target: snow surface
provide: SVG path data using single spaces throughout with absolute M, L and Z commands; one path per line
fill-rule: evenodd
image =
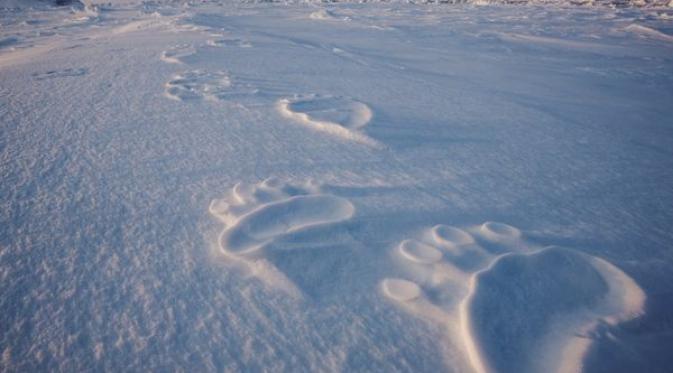
M 397 3 L 290 4 L 136 1 L 86 2 L 86 6 L 53 7 L 9 0 L 0 11 L 0 371 L 283 371 L 666 372 L 673 363 L 673 250 L 673 11 L 665 8 L 613 9 L 608 7 L 425 5 Z

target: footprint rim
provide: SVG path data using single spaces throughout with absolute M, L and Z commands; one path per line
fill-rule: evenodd
M 518 239 L 522 237 L 522 232 L 517 228 L 508 224 L 504 223 L 491 221 L 487 221 L 482 224 L 479 229 L 481 234 L 486 238 L 490 240 L 509 240 Z
M 406 259 L 419 264 L 432 264 L 441 260 L 443 256 L 442 252 L 436 248 L 423 242 L 411 239 L 406 239 L 401 242 L 398 247 L 400 254 Z
M 460 228 L 448 225 L 438 224 L 431 228 L 432 235 L 436 242 L 439 244 L 447 246 L 451 248 L 456 248 L 461 246 L 474 244 L 476 241 L 472 235 L 466 231 Z

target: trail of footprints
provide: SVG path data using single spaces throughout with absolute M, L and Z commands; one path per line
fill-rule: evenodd
M 596 331 L 601 324 L 611 325 L 632 319 L 642 313 L 645 295 L 635 282 L 619 269 L 603 260 L 569 248 L 538 246 L 528 241 L 519 229 L 502 223 L 488 222 L 478 227 L 462 228 L 439 224 L 414 237 L 401 241 L 392 251 L 394 275 L 381 280 L 379 286 L 381 292 L 393 305 L 428 322 L 444 327 L 447 343 L 462 356 L 463 361 L 455 362 L 460 370 L 480 372 L 501 371 L 531 372 L 550 371 L 578 371 Z M 356 210 L 349 200 L 326 192 L 321 185 L 315 183 L 291 184 L 271 178 L 257 184 L 238 184 L 223 198 L 212 201 L 208 209 L 224 226 L 217 240 L 217 252 L 269 286 L 282 290 L 301 299 L 305 290 L 294 281 L 298 276 L 279 266 L 273 255 L 280 250 L 298 254 L 301 267 L 320 272 L 322 268 L 311 260 L 325 261 L 322 255 L 304 258 L 294 238 L 315 230 L 314 239 L 320 240 L 353 217 Z M 259 94 L 258 86 L 268 85 L 263 91 L 273 96 L 279 114 L 303 126 L 346 140 L 380 148 L 379 143 L 365 134 L 364 130 L 374 117 L 370 106 L 349 97 L 316 95 L 288 95 L 282 87 L 253 79 L 234 79 L 226 71 L 189 70 L 173 75 L 165 87 L 165 96 L 180 101 L 204 100 L 217 101 Z M 179 45 L 163 53 L 161 57 L 166 63 L 183 64 L 197 51 L 191 45 Z M 252 47 L 247 41 L 222 37 L 208 41 L 210 47 Z
M 439 224 L 412 238 L 401 241 L 391 252 L 397 267 L 397 276 L 382 279 L 379 289 L 390 302 L 413 315 L 442 326 L 446 332 L 446 343 L 461 352 L 463 369 L 479 372 L 500 371 L 534 372 L 545 371 L 578 371 L 596 330 L 601 324 L 612 325 L 635 318 L 642 313 L 645 295 L 635 282 L 619 269 L 606 261 L 572 249 L 553 246 L 540 247 L 527 241 L 519 229 L 502 223 L 488 222 L 480 226 L 465 229 Z M 283 273 L 270 259 L 274 250 L 293 251 L 294 243 L 287 238 L 317 229 L 323 229 L 315 238 L 321 241 L 325 233 L 352 218 L 357 210 L 348 199 L 324 192 L 323 187 L 315 183 L 292 184 L 269 179 L 255 185 L 237 184 L 224 198 L 215 200 L 210 205 L 209 211 L 225 225 L 218 239 L 217 252 L 232 261 L 244 265 L 250 274 L 267 284 L 301 298 L 303 290 L 291 280 L 293 273 Z M 317 265 L 311 261 L 320 258 L 298 258 L 305 270 Z
M 164 95 L 168 98 L 180 101 L 218 101 L 227 100 L 238 97 L 256 94 L 258 90 L 254 85 L 233 78 L 225 71 L 209 71 L 198 69 L 194 70 L 187 70 L 173 75 L 165 85 Z M 183 65 L 187 63 L 189 59 L 197 54 L 198 48 L 190 44 L 180 44 L 165 50 L 160 57 L 162 61 L 172 64 Z M 230 39 L 214 39 L 207 42 L 207 46 L 216 47 L 224 46 Z M 246 43 L 242 40 L 234 39 L 239 42 L 241 47 L 251 47 L 250 43 Z
M 196 69 L 183 71 L 175 74 L 165 84 L 164 95 L 168 98 L 180 101 L 197 101 L 201 100 L 212 101 L 220 101 L 248 95 L 256 94 L 258 90 L 254 85 L 232 78 L 226 71 L 208 71 Z M 197 54 L 200 47 L 189 44 L 178 44 L 162 52 L 160 58 L 163 62 L 179 65 L 185 65 Z M 228 38 L 220 34 L 213 34 L 219 38 L 207 40 L 206 47 L 237 46 L 245 49 L 253 46 L 245 40 Z
M 370 107 L 364 103 L 349 97 L 311 94 L 307 95 L 289 95 L 288 91 L 292 90 L 291 86 L 254 78 L 244 78 L 232 77 L 227 71 L 209 71 L 196 69 L 183 71 L 175 74 L 166 82 L 164 94 L 167 98 L 184 102 L 239 100 L 254 96 L 260 97 L 271 96 L 275 103 L 275 107 L 279 114 L 292 121 L 313 130 L 328 134 L 341 139 L 358 143 L 377 148 L 382 148 L 381 144 L 367 135 L 363 129 L 372 121 L 373 113 Z M 184 65 L 197 54 L 199 48 L 189 44 L 180 44 L 163 51 L 160 57 L 166 63 Z M 212 34 L 213 38 L 206 42 L 206 47 L 229 47 L 250 48 L 254 46 L 247 40 L 229 37 L 219 34 Z
M 387 278 L 381 282 L 381 290 L 386 297 L 406 311 L 446 328 L 447 342 L 466 356 L 464 364 L 477 372 L 501 371 L 506 372 L 579 371 L 585 354 L 591 342 L 590 334 L 600 323 L 613 324 L 634 318 L 642 312 L 645 296 L 636 283 L 619 269 L 605 261 L 568 248 L 554 247 L 538 247 L 526 242 L 518 229 L 502 223 L 487 222 L 478 227 L 467 230 L 445 225 L 432 227 L 416 239 L 403 240 L 393 251 L 393 256 L 398 263 L 403 276 Z

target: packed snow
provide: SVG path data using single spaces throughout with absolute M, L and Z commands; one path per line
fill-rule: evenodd
M 663 2 L 582 4 L 539 2 L 524 4 L 423 4 L 419 2 L 309 3 L 134 1 L 0 1 L 0 371 L 128 371 L 631 372 L 668 372 L 673 364 L 673 229 L 673 9 Z

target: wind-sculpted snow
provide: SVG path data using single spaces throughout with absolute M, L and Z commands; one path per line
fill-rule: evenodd
M 383 293 L 409 312 L 446 327 L 449 343 L 462 351 L 464 364 L 477 372 L 573 372 L 581 370 L 585 356 L 591 344 L 591 332 L 602 323 L 614 324 L 635 318 L 643 313 L 645 295 L 638 285 L 618 268 L 603 260 L 571 249 L 552 246 L 540 248 L 525 241 L 520 230 L 502 223 L 488 222 L 479 227 L 468 230 L 442 225 L 435 226 L 421 237 L 402 241 L 393 253 L 409 278 L 386 278 L 381 283 Z
M 630 24 L 624 29 L 627 31 L 650 38 L 657 39 L 669 42 L 673 42 L 673 35 L 667 34 L 655 29 L 645 26 L 637 24 Z
M 183 59 L 193 55 L 196 53 L 196 48 L 192 45 L 188 44 L 185 44 L 172 47 L 170 49 L 163 51 L 160 58 L 165 62 L 169 63 L 178 64 L 184 64 Z

